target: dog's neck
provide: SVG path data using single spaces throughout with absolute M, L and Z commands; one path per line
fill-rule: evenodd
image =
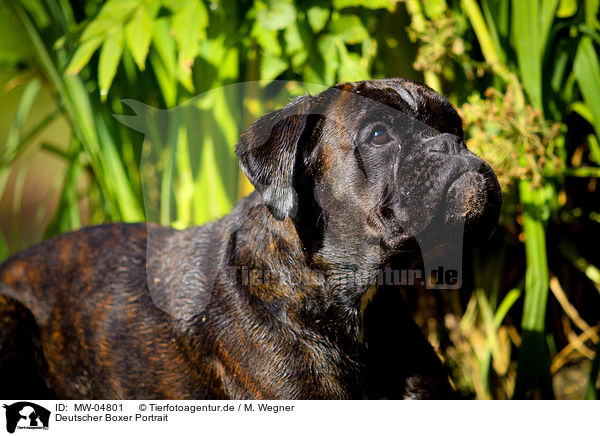
M 347 353 L 355 353 L 360 344 L 359 338 L 361 323 L 360 314 L 364 296 L 373 283 L 373 278 L 377 273 L 377 265 L 373 262 L 365 262 L 366 256 L 355 256 L 363 264 L 341 265 L 335 247 L 327 246 L 318 248 L 306 246 L 302 233 L 306 228 L 299 227 L 297 222 L 290 218 L 280 221 L 276 220 L 261 202 L 258 194 L 254 193 L 242 201 L 233 212 L 234 221 L 243 223 L 233 230 L 236 247 L 231 247 L 228 263 L 244 273 L 237 277 L 251 286 L 240 286 L 244 292 L 250 293 L 254 301 L 263 301 L 271 315 L 273 306 L 277 306 L 278 321 L 289 324 L 295 328 L 299 326 L 325 337 Z M 268 280 L 276 286 L 260 286 L 261 280 Z M 272 289 L 278 289 L 277 295 L 273 295 Z

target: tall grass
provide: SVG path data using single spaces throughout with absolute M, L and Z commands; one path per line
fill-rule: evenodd
M 518 218 L 519 238 L 524 245 L 526 264 L 520 337 L 518 341 L 518 362 L 513 394 L 515 398 L 554 397 L 549 369 L 552 352 L 548 348 L 549 337 L 546 328 L 550 273 L 548 262 L 547 232 L 548 222 L 561 203 L 561 188 L 567 175 L 597 175 L 598 113 L 600 106 L 600 71 L 596 46 L 600 41 L 597 1 L 587 1 L 578 6 L 575 2 L 500 0 L 462 0 L 458 5 L 439 1 L 429 13 L 416 1 L 409 2 L 413 21 L 419 24 L 422 53 L 429 53 L 432 59 L 422 65 L 438 65 L 437 72 L 425 69 L 425 79 L 432 87 L 440 89 L 445 78 L 452 84 L 458 74 L 464 74 L 496 88 L 482 101 L 478 90 L 464 90 L 474 95 L 463 109 L 466 116 L 468 144 L 491 162 L 500 175 L 505 194 L 504 221 Z M 490 389 L 491 350 L 495 350 L 494 359 L 500 362 L 499 343 L 507 337 L 501 337 L 498 323 L 518 297 L 519 290 L 509 291 L 501 304 L 497 306 L 497 284 L 493 284 L 484 292 L 475 292 L 470 309 L 479 311 L 486 336 L 485 353 L 478 358 L 479 397 L 489 398 L 493 395 Z M 592 167 L 571 168 L 568 164 L 570 140 L 580 132 L 571 132 L 566 120 L 571 110 L 583 117 L 596 131 L 587 135 Z M 464 31 L 462 40 L 459 23 L 465 14 L 475 37 L 472 41 L 480 51 L 484 64 L 478 63 L 478 54 L 456 51 L 467 43 L 468 32 Z M 448 39 L 440 42 L 426 33 L 427 20 L 440 36 L 443 23 L 460 31 L 447 33 Z M 590 380 L 590 386 L 595 384 L 595 378 Z M 517 202 L 507 205 L 505 200 Z

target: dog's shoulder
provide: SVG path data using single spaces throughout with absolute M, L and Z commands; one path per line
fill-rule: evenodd
M 0 264 L 0 293 L 20 301 L 39 318 L 52 306 L 68 298 L 83 298 L 78 292 L 83 283 L 89 284 L 90 290 L 103 291 L 101 283 L 111 281 L 130 281 L 143 269 L 146 252 L 147 224 L 132 224 L 116 223 L 88 227 L 54 237 L 25 249 L 10 257 Z M 164 228 L 163 232 L 169 233 L 170 229 Z

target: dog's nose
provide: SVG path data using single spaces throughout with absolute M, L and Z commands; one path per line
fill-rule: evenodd
M 461 153 L 462 150 L 466 150 L 463 140 L 459 137 L 448 133 L 444 133 L 436 136 L 432 138 L 427 141 L 427 150 L 432 153 L 457 154 Z

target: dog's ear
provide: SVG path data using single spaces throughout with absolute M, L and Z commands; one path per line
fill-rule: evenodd
M 263 116 L 242 133 L 239 141 L 236 145 L 236 151 L 242 169 L 257 190 L 275 218 L 281 220 L 294 215 L 297 207 L 297 195 L 293 185 L 295 164 L 299 143 L 307 124 L 307 119 L 312 107 L 312 97 L 304 96 L 298 98 L 286 106 Z

